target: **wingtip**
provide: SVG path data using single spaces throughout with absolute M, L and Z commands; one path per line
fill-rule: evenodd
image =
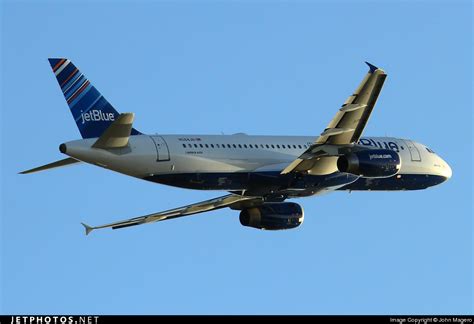
M 84 226 L 86 235 L 88 235 L 92 230 L 93 232 L 94 228 L 86 224 L 81 222 L 82 225 Z
M 364 62 L 369 66 L 370 70 L 371 74 L 372 73 L 379 69 L 378 67 L 366 61 Z

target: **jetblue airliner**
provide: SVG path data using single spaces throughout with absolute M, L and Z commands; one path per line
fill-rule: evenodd
M 146 135 L 132 127 L 134 113 L 119 114 L 70 60 L 63 58 L 50 58 L 50 64 L 83 139 L 63 143 L 59 147 L 60 152 L 70 157 L 20 173 L 25 174 L 82 162 L 88 163 L 141 179 L 171 186 L 201 190 L 222 190 L 228 192 L 224 196 L 177 208 L 100 226 L 83 225 L 87 235 L 93 230 L 108 227 L 115 229 L 176 218 L 227 207 L 240 212 L 240 221 L 242 225 L 259 229 L 274 230 L 290 229 L 300 226 L 305 218 L 301 205 L 285 200 L 322 194 L 336 190 L 389 190 L 412 190 L 423 189 L 442 183 L 451 177 L 452 173 L 450 166 L 430 148 L 413 140 L 387 137 L 361 137 L 386 78 L 386 72 L 367 62 L 369 70 L 356 90 L 347 99 L 319 136 L 253 136 L 242 133 L 231 135 Z

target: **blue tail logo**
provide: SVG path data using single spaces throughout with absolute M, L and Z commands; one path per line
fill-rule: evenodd
M 83 138 L 89 138 L 100 137 L 103 133 L 110 125 L 120 115 L 70 60 L 63 58 L 50 58 L 49 61 L 61 89 L 68 104 L 74 119 Z M 132 129 L 131 135 L 137 135 L 141 134 L 138 130 Z

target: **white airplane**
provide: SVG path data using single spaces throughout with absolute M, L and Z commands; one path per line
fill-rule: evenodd
M 87 235 L 93 230 L 108 227 L 115 229 L 181 217 L 227 207 L 240 211 L 240 221 L 242 225 L 260 229 L 275 230 L 295 228 L 302 224 L 305 216 L 301 205 L 284 200 L 316 195 L 337 190 L 388 190 L 412 190 L 423 189 L 442 183 L 451 177 L 452 173 L 450 166 L 432 150 L 424 145 L 411 140 L 388 137 L 361 137 L 385 80 L 386 72 L 366 62 L 370 69 L 356 90 L 348 98 L 319 136 L 252 136 L 241 133 L 232 135 L 145 135 L 132 127 L 134 113 L 119 114 L 69 59 L 52 57 L 49 61 L 83 139 L 63 143 L 59 147 L 60 152 L 69 156 L 65 159 L 22 172 L 26 174 L 81 162 L 85 162 L 141 179 L 177 187 L 202 190 L 222 190 L 230 193 L 224 196 L 178 208 L 99 226 L 83 225 Z

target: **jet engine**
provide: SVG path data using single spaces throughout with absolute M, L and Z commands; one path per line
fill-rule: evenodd
M 356 175 L 369 178 L 383 178 L 395 175 L 399 172 L 401 165 L 401 160 L 399 155 L 396 151 L 381 149 L 376 149 L 372 150 L 366 150 L 352 153 L 340 156 L 337 161 L 337 167 L 340 172 L 350 173 Z
M 242 210 L 239 217 L 241 225 L 255 228 L 269 230 L 281 230 L 295 228 L 302 224 L 304 219 L 304 212 L 301 206 L 295 203 L 284 202 L 282 203 L 265 203 L 261 206 L 249 208 Z

